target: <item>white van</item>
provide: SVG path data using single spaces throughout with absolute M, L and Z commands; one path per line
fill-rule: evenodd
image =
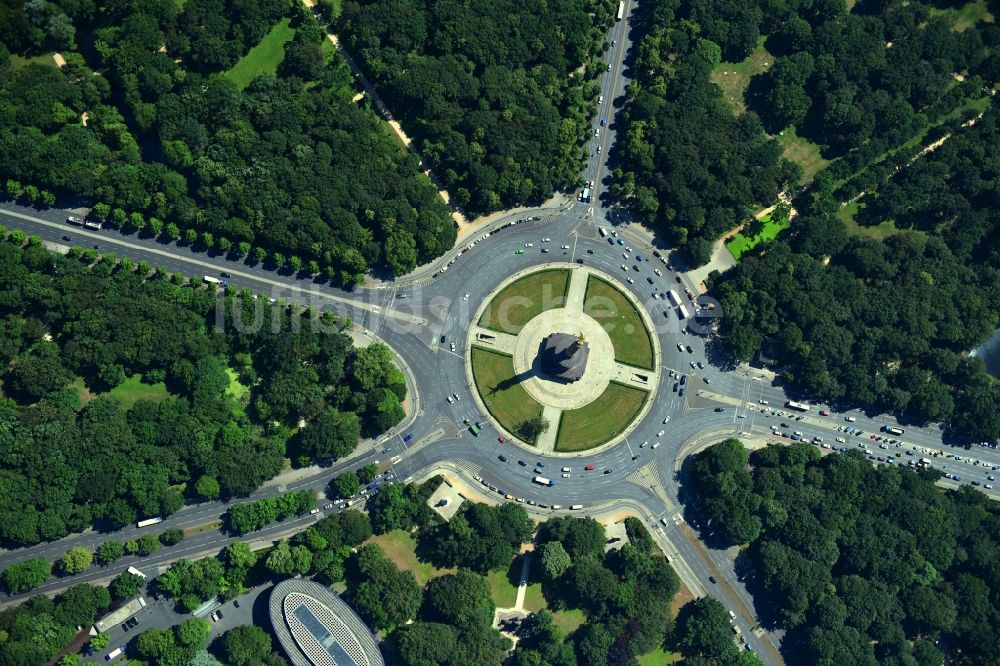
M 572 510 L 579 510 L 583 508 L 583 504 L 575 504 L 570 506 L 571 511 Z

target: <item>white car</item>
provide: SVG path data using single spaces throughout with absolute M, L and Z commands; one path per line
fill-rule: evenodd
M 565 249 L 569 249 L 569 245 L 563 245 L 562 244 L 561 249 L 567 250 Z
M 678 351 L 682 352 L 684 351 L 684 347 L 681 343 L 677 343 L 677 345 Z
M 627 261 L 629 258 L 629 254 L 627 253 L 623 253 L 623 259 L 624 257 Z
M 529 242 L 528 242 L 524 244 L 524 247 L 531 248 L 529 247 L 533 247 L 533 244 Z
M 566 473 L 562 473 L 562 478 L 570 478 L 570 474 Z
M 455 401 L 454 400 L 452 396 L 447 396 L 447 398 L 446 398 L 448 403 L 451 404 Z
M 657 268 L 654 268 L 654 273 L 658 276 L 662 276 L 662 272 Z
M 463 297 L 463 300 L 468 300 L 470 296 L 470 292 L 466 292 Z
M 656 449 L 657 448 L 661 445 L 660 442 L 655 442 L 651 447 L 652 449 Z
M 622 270 L 628 271 L 628 269 L 626 265 L 624 264 L 621 265 Z
M 454 342 L 451 342 L 450 344 L 450 348 L 453 353 L 456 349 L 456 346 Z
M 664 417 L 663 424 L 667 424 L 670 420 L 670 416 Z
M 633 284 L 634 284 L 634 280 L 630 277 L 627 278 L 628 283 Z
M 541 242 L 551 242 L 551 238 L 543 238 L 542 237 Z
M 665 434 L 665 430 L 662 430 L 658 432 L 657 435 L 659 437 L 663 436 Z
M 595 131 L 594 136 L 597 137 L 599 136 L 599 129 L 595 129 Z

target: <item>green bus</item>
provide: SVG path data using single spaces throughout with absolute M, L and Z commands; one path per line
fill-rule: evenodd
M 477 424 L 473 424 L 469 426 L 469 430 L 473 435 L 474 436 L 478 437 L 480 433 L 480 429 L 478 425 Z

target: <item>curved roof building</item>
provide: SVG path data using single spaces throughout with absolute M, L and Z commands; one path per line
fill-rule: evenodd
M 542 344 L 541 357 L 541 367 L 544 372 L 563 381 L 573 382 L 579 380 L 585 372 L 589 354 L 589 347 L 582 334 L 575 336 L 564 333 L 554 333 L 546 337 Z
M 274 631 L 289 659 L 296 666 L 384 666 L 384 661 L 369 629 L 346 603 L 327 588 L 317 583 L 297 578 L 283 581 L 273 588 L 269 602 L 270 617 Z

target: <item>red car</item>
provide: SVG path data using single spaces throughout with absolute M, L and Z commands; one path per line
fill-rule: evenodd
M 584 469 L 588 471 L 592 471 L 595 469 L 594 465 L 586 465 Z
M 831 413 L 827 410 L 823 410 L 819 412 L 821 416 L 829 416 L 830 414 Z
M 505 443 L 505 439 L 503 436 L 499 436 L 498 439 L 499 443 L 503 444 Z

